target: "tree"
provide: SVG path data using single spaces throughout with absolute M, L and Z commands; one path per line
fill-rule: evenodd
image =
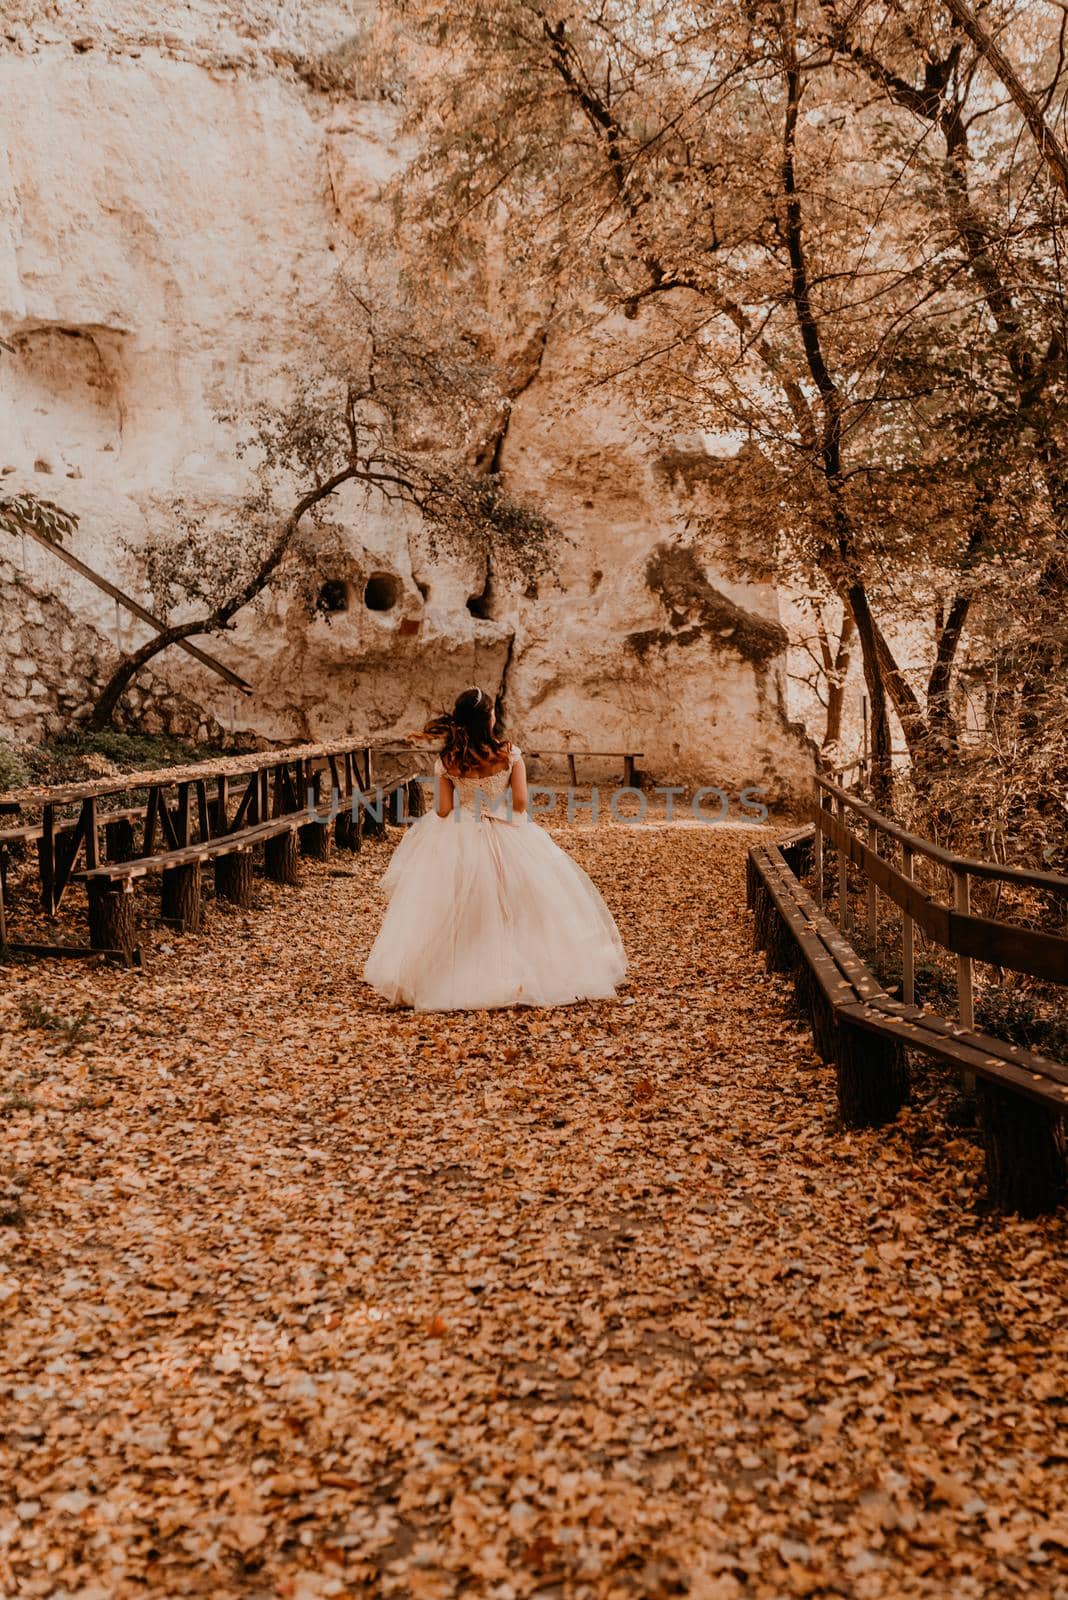
M 78 526 L 78 517 L 51 501 L 27 492 L 10 495 L 0 492 L 0 529 L 13 535 L 31 532 L 57 544 L 70 536 Z
M 126 689 L 149 662 L 169 646 L 192 636 L 222 632 L 244 608 L 286 575 L 298 582 L 301 532 L 306 522 L 320 517 L 329 499 L 348 483 L 363 486 L 367 499 L 415 506 L 436 538 L 464 542 L 492 539 L 503 560 L 525 573 L 539 568 L 554 533 L 546 519 L 502 493 L 497 482 L 466 467 L 463 451 L 477 420 L 497 397 L 481 368 L 442 341 L 436 349 L 396 325 L 389 343 L 382 344 L 382 312 L 341 278 L 333 306 L 316 333 L 316 357 L 303 372 L 290 374 L 290 403 L 282 409 L 267 405 L 247 416 L 221 419 L 244 430 L 239 449 L 254 462 L 255 485 L 226 539 L 193 518 L 179 517 L 180 535 L 152 544 L 146 553 L 150 582 L 164 615 L 199 603 L 200 613 L 174 622 L 117 664 L 93 708 L 91 726 L 108 726 Z M 439 447 L 427 447 L 427 431 Z
M 967 40 L 947 18 L 943 36 L 920 5 L 751 3 L 740 9 L 714 0 L 657 0 L 564 7 L 542 0 L 478 0 L 461 8 L 401 0 L 389 46 L 394 62 L 406 28 L 435 49 L 433 76 L 413 69 L 407 91 L 428 143 L 417 173 L 405 175 L 402 211 L 423 225 L 428 260 L 468 266 L 479 259 L 481 229 L 492 228 L 535 280 L 553 284 L 561 319 L 587 329 L 592 384 L 616 383 L 641 400 L 652 430 L 744 430 L 753 444 L 738 478 L 745 504 L 734 517 L 735 557 L 838 597 L 853 617 L 871 702 L 876 776 L 885 795 L 890 775 L 888 699 L 894 705 L 918 771 L 959 754 L 953 680 L 981 586 L 1001 574 L 1042 562 L 1056 497 L 1062 344 L 1054 337 L 1029 361 L 989 273 L 992 237 L 1011 241 L 1032 299 L 1064 324 L 1050 189 L 1025 174 L 1023 243 L 959 186 L 969 124 L 985 120 L 995 173 L 989 187 L 1005 215 L 1020 162 L 1013 131 Z M 927 662 L 921 690 L 899 663 L 890 639 L 902 622 L 925 629 Z M 932 161 L 917 116 L 946 137 L 948 160 Z M 902 67 L 903 57 L 925 62 L 916 90 Z M 997 590 L 1013 624 L 1025 624 L 1004 585 Z M 891 62 L 878 58 L 871 40 L 891 42 Z

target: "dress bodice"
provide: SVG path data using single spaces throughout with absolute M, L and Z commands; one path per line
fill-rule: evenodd
M 453 787 L 455 805 L 466 811 L 487 813 L 493 811 L 501 817 L 505 814 L 504 796 L 510 784 L 512 768 L 520 754 L 518 747 L 512 744 L 508 750 L 508 766 L 491 774 L 479 774 L 475 773 L 459 776 L 447 772 L 439 757 L 435 763 L 435 775 L 446 777 Z

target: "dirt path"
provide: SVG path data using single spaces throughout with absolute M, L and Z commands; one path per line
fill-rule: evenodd
M 22 965 L 3 973 L 0 1228 L 0 1594 L 106 1600 L 131 1596 L 601 1596 L 1066 1596 L 1064 1222 L 1006 1223 L 976 1211 L 979 1156 L 971 1136 L 947 1129 L 928 1086 L 893 1131 L 851 1136 L 834 1127 L 833 1082 L 749 949 L 743 890 L 744 831 L 605 826 L 557 831 L 597 879 L 621 922 L 634 967 L 626 1002 L 553 1012 L 414 1017 L 384 1012 L 359 985 L 387 845 L 309 871 L 300 891 L 261 890 L 263 908 L 248 915 L 213 906 L 201 938 L 155 933 L 145 974 Z

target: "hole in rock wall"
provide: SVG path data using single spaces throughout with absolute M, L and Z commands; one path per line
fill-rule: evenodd
M 348 611 L 350 603 L 349 586 L 344 580 L 327 580 L 320 586 L 316 602 L 316 608 L 321 614 L 332 615 Z
M 492 620 L 493 593 L 492 572 L 488 562 L 482 590 L 468 597 L 466 605 L 471 616 L 481 620 Z
M 78 471 L 81 465 L 101 451 L 114 451 L 121 437 L 122 415 L 115 352 L 109 348 L 117 336 L 101 329 L 98 334 L 80 329 L 53 326 L 28 330 L 9 337 L 15 351 L 0 371 L 0 385 L 18 426 L 39 463 L 39 471 Z
M 394 608 L 402 597 L 402 585 L 396 575 L 385 573 L 374 573 L 367 580 L 364 592 L 364 603 L 367 609 L 378 612 L 386 612 Z

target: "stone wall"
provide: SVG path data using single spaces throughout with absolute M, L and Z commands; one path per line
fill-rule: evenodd
M 55 736 L 86 720 L 94 698 L 106 680 L 106 663 L 118 654 L 97 630 L 86 624 L 56 590 L 35 580 L 18 562 L 0 557 L 0 610 L 5 622 L 0 634 L 0 737 L 13 743 L 35 743 Z M 120 703 L 117 727 L 222 742 L 225 731 L 193 701 L 158 674 L 147 670 Z

